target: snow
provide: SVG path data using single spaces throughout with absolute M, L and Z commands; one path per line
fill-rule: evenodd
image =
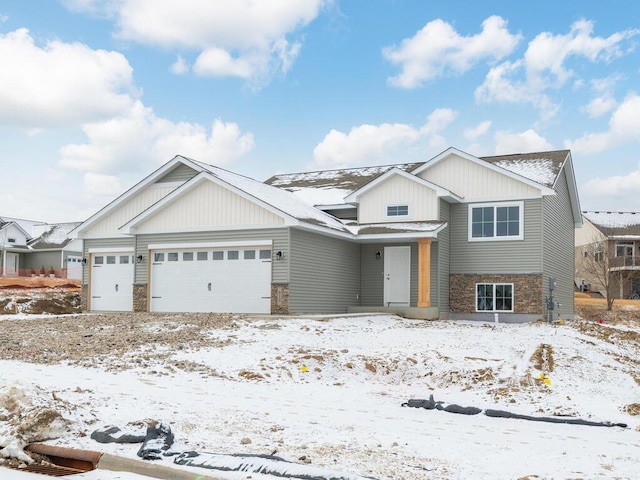
M 336 188 L 327 188 L 321 187 L 317 188 L 307 187 L 291 187 L 286 190 L 291 191 L 295 196 L 304 202 L 312 206 L 321 205 L 345 205 L 344 198 L 350 194 L 351 190 Z
M 353 232 L 357 232 L 361 233 L 369 229 L 383 229 L 386 231 L 396 230 L 400 232 L 432 232 L 436 230 L 444 224 L 444 222 L 407 222 L 409 223 L 401 222 L 388 222 L 390 223 L 370 224 L 364 224 L 356 226 L 350 226 L 350 228 Z
M 496 166 L 500 167 L 531 180 L 537 183 L 548 186 L 552 186 L 556 177 L 556 172 L 554 172 L 554 165 L 552 160 L 543 158 L 537 159 L 503 160 L 495 163 Z
M 611 228 L 627 228 L 636 225 L 640 225 L 640 212 L 622 212 L 589 211 L 582 214 L 591 222 L 596 225 Z
M 388 480 L 450 479 L 492 479 L 637 478 L 640 453 L 640 418 L 624 413 L 623 406 L 640 400 L 640 386 L 633 379 L 639 353 L 636 343 L 604 342 L 578 328 L 580 322 L 561 324 L 492 324 L 476 322 L 425 322 L 386 315 L 332 317 L 237 319 L 232 327 L 208 332 L 212 348 L 175 350 L 174 358 L 210 366 L 216 372 L 168 370 L 161 364 L 112 373 L 96 368 L 34 364 L 5 360 L 0 361 L 0 385 L 23 384 L 38 399 L 41 391 L 55 391 L 57 397 L 77 407 L 75 415 L 99 419 L 87 431 L 107 425 L 123 426 L 150 417 L 170 424 L 177 441 L 174 449 L 215 453 L 274 454 L 295 462 L 306 457 L 316 468 Z M 432 393 L 436 400 L 484 409 L 493 408 L 534 416 L 569 415 L 588 420 L 628 423 L 629 429 L 529 422 L 521 420 L 458 415 L 442 411 L 401 407 L 409 398 L 428 398 Z M 139 445 L 99 444 L 73 430 L 48 443 L 134 458 Z M 191 471 L 224 479 L 274 479 L 268 475 L 198 469 L 191 467 Z M 540 370 L 532 359 L 544 344 L 553 355 L 554 367 Z M 549 376 L 550 386 L 536 380 L 542 372 Z M 174 466 L 169 457 L 159 463 Z
M 76 222 L 74 223 L 68 223 L 54 224 L 37 239 L 37 243 L 61 245 L 70 238 L 69 235 L 70 231 L 77 227 L 81 223 Z

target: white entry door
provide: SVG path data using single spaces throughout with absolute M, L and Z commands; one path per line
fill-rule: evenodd
M 410 276 L 411 246 L 400 246 L 398 247 L 385 247 L 384 252 L 384 306 L 410 306 Z
M 15 253 L 7 252 L 6 255 L 6 261 L 7 263 L 5 271 L 5 275 L 10 276 L 18 276 L 19 260 L 19 255 Z
M 221 248 L 169 249 L 155 250 L 151 252 L 151 295 L 150 312 L 219 312 L 242 313 L 270 313 L 271 265 L 271 246 L 233 246 Z
M 133 291 L 134 269 L 133 257 L 131 253 L 115 253 L 105 253 L 93 254 L 91 269 L 91 290 L 90 309 L 96 311 L 133 311 Z

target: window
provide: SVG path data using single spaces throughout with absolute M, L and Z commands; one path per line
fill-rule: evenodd
M 183 252 L 183 261 L 193 261 L 194 257 L 194 256 L 193 252 Z
M 255 250 L 245 250 L 243 255 L 245 260 L 252 260 L 256 258 L 256 254 Z
M 114 256 L 107 256 L 106 259 L 106 263 L 109 264 L 116 264 L 116 257 Z
M 169 252 L 167 255 L 167 260 L 170 262 L 178 261 L 179 257 L 178 253 L 176 252 Z
M 408 216 L 408 205 L 393 205 L 391 206 L 387 206 L 387 215 L 388 217 L 397 216 Z
M 120 256 L 119 263 L 122 264 L 129 264 L 130 257 L 128 256 Z
M 499 312 L 504 311 L 508 312 L 513 310 L 513 284 L 497 284 L 488 283 L 484 284 L 476 284 L 476 311 L 482 311 Z
M 8 238 L 7 241 L 9 243 L 16 243 L 16 239 L 14 238 Z
M 227 252 L 227 259 L 230 260 L 238 260 L 239 258 L 239 251 L 235 250 L 231 250 Z
M 600 262 L 603 260 L 604 246 L 602 242 L 599 242 L 595 244 L 594 251 L 594 259 L 596 262 Z
M 158 252 L 154 253 L 154 262 L 164 262 L 164 253 L 162 252 Z
M 589 257 L 588 256 L 588 245 L 584 245 L 582 249 L 582 256 L 585 258 Z
M 523 233 L 523 202 L 517 202 L 515 203 L 504 203 L 492 205 L 487 204 L 473 205 L 469 205 L 469 241 L 495 240 L 521 240 L 524 238 Z
M 633 255 L 633 243 L 631 242 L 616 242 L 616 257 L 632 257 Z
M 259 251 L 259 258 L 263 260 L 266 259 L 271 259 L 271 250 L 265 249 Z
M 200 261 L 204 261 L 208 260 L 208 252 L 204 251 L 206 252 L 197 252 L 197 260 Z
M 224 258 L 224 252 L 222 251 L 213 251 L 212 254 L 212 260 L 223 260 Z
M 94 265 L 102 265 L 104 262 L 104 257 L 102 256 L 95 256 L 94 259 Z

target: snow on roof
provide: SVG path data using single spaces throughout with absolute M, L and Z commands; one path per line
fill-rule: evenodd
M 274 175 L 263 183 L 288 190 L 292 192 L 311 205 L 330 205 L 344 203 L 344 197 L 359 189 L 392 168 L 396 168 L 409 172 L 423 163 L 410 163 L 406 164 L 388 165 L 346 169 L 308 172 Z
M 556 179 L 569 153 L 569 150 L 561 150 L 559 151 L 540 152 L 486 157 L 481 157 L 481 159 L 506 170 L 548 187 L 553 187 Z
M 431 221 L 429 222 L 408 222 L 386 223 L 373 224 L 353 225 L 350 228 L 354 234 L 364 235 L 369 234 L 394 233 L 409 233 L 432 232 L 436 231 L 437 229 L 446 224 L 446 222 L 436 221 Z
M 214 176 L 227 183 L 266 203 L 288 215 L 299 220 L 341 231 L 348 232 L 348 230 L 343 223 L 334 217 L 312 206 L 296 197 L 293 193 L 223 169 L 190 159 L 190 160 L 199 165 Z
M 640 235 L 640 212 L 625 212 L 603 211 L 585 211 L 582 215 L 601 230 L 606 236 L 623 236 L 621 235 L 635 236 Z
M 68 234 L 82 222 L 71 222 L 67 223 L 52 224 L 48 225 L 50 228 L 37 238 L 29 243 L 29 247 L 36 249 L 43 249 L 48 248 L 63 247 L 72 240 Z

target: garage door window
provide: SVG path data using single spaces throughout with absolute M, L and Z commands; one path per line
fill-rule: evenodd
M 164 253 L 154 253 L 154 262 L 164 262 Z
M 193 261 L 193 252 L 183 252 L 183 261 Z
M 213 251 L 212 254 L 212 260 L 223 260 L 224 258 L 224 252 L 222 251 Z
M 170 262 L 174 261 L 178 261 L 178 253 L 176 252 L 169 252 L 167 255 L 167 260 Z
M 116 264 L 116 257 L 114 256 L 107 256 L 106 259 L 106 263 L 109 264 Z
M 259 257 L 261 259 L 271 259 L 271 250 L 265 249 L 264 250 L 260 250 Z
M 245 250 L 244 253 L 244 259 L 247 260 L 253 260 L 257 257 L 256 256 L 255 250 Z
M 197 252 L 197 260 L 200 261 L 207 261 L 208 259 L 208 252 Z
M 129 256 L 120 256 L 120 264 L 129 264 Z
M 238 260 L 239 258 L 239 251 L 235 250 L 229 250 L 227 256 L 228 260 Z
M 102 265 L 104 262 L 104 257 L 102 256 L 95 256 L 94 259 L 94 264 L 97 265 Z

